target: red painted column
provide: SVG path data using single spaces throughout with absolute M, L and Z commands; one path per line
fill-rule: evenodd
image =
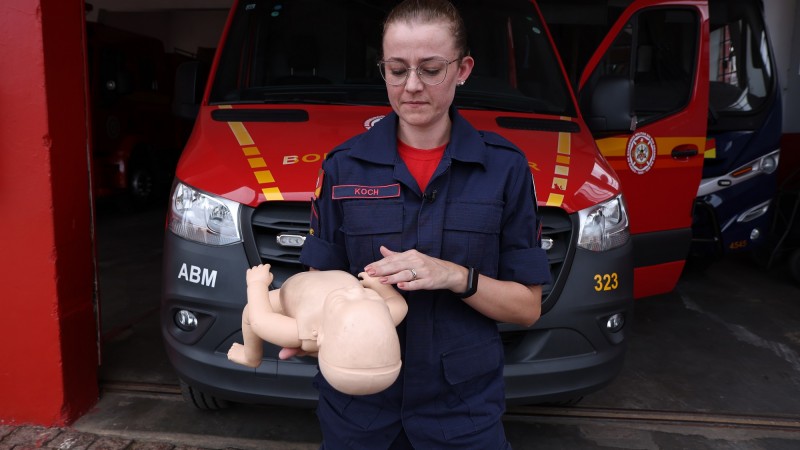
M 95 404 L 98 396 L 97 377 L 97 338 L 94 308 L 94 270 L 92 244 L 92 224 L 89 192 L 86 84 L 84 76 L 84 0 L 3 0 L 0 4 L 0 270 L 0 341 L 0 423 L 63 425 L 71 423 Z

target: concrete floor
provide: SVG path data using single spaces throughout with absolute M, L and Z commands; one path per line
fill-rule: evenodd
M 585 398 L 577 407 L 568 409 L 529 408 L 505 420 L 508 435 L 515 449 L 639 448 L 644 449 L 800 449 L 800 287 L 793 283 L 780 264 L 771 270 L 760 269 L 743 256 L 721 260 L 704 273 L 684 275 L 674 292 L 637 301 L 629 355 L 622 373 L 610 386 Z M 157 440 L 209 448 L 317 448 L 321 436 L 313 411 L 280 407 L 236 405 L 226 411 L 200 412 L 182 402 L 174 375 L 162 347 L 158 324 L 161 246 L 164 227 L 164 210 L 122 213 L 101 209 L 98 214 L 98 261 L 102 318 L 103 358 L 100 375 L 103 394 L 97 407 L 74 425 L 76 430 L 104 435 Z M 618 408 L 628 411 L 617 417 Z

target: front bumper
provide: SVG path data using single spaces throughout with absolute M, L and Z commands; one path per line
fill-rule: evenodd
M 167 231 L 164 247 L 163 283 L 161 321 L 165 346 L 170 360 L 179 377 L 194 387 L 222 399 L 245 403 L 278 404 L 297 406 L 313 406 L 318 398 L 311 380 L 317 372 L 316 360 L 308 357 L 279 361 L 277 357 L 278 347 L 265 343 L 264 362 L 255 370 L 229 362 L 226 353 L 233 342 L 241 342 L 241 311 L 246 302 L 245 270 L 250 266 L 243 244 L 215 247 L 189 242 Z M 556 299 L 551 295 L 546 313 L 530 330 L 501 323 L 500 327 L 506 350 L 507 401 L 519 404 L 569 400 L 600 389 L 614 379 L 621 369 L 626 349 L 626 337 L 632 321 L 633 293 L 632 242 L 608 252 L 592 252 L 577 248 L 565 264 Z M 192 332 L 183 331 L 174 320 L 175 313 L 182 309 L 193 311 L 198 318 L 198 327 Z M 627 321 L 621 330 L 611 333 L 604 329 L 608 316 L 621 313 Z

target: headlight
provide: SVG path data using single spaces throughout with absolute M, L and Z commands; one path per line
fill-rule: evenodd
M 760 163 L 760 170 L 768 174 L 772 174 L 777 170 L 779 163 L 779 159 L 780 155 L 779 152 L 774 152 L 761 158 Z
M 577 246 L 593 251 L 604 251 L 618 247 L 626 243 L 630 237 L 628 218 L 622 196 L 620 195 L 613 199 L 578 212 L 580 229 Z
M 179 236 L 189 240 L 211 245 L 226 245 L 242 241 L 239 224 L 239 210 L 240 204 L 223 198 L 204 193 L 181 183 L 177 183 L 171 197 L 171 206 L 168 224 L 169 230 Z

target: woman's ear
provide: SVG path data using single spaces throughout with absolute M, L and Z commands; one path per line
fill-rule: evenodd
M 474 59 L 470 56 L 466 56 L 461 59 L 460 65 L 459 63 L 458 68 L 458 74 L 457 79 L 459 85 L 463 85 L 471 74 L 473 68 L 475 63 Z

